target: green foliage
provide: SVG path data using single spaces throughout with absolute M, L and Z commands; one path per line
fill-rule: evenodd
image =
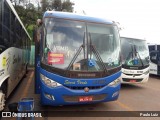
M 54 0 L 52 3 L 52 9 L 56 10 L 57 11 L 62 11 L 62 1 L 60 0 Z
M 36 25 L 36 23 L 37 19 L 42 18 L 42 12 L 37 10 L 30 4 L 30 6 L 25 7 L 27 8 L 22 7 L 24 6 L 16 5 L 15 8 L 19 16 L 23 23 L 29 34 L 32 39 L 33 42 L 33 31 Z
M 73 7 L 71 7 L 75 4 L 69 0 L 42 0 L 41 4 L 42 6 L 42 11 L 45 12 L 47 10 L 64 11 L 73 12 Z
M 27 30 L 31 38 L 33 38 L 33 30 L 35 27 L 35 25 L 31 24 L 27 27 Z
M 54 9 L 56 11 L 64 11 L 73 12 L 73 7 L 71 7 L 75 4 L 69 0 L 41 0 L 41 7 L 39 1 L 35 0 L 37 1 L 37 7 L 35 7 L 31 2 L 30 4 L 30 0 L 11 0 L 11 2 L 15 2 L 14 3 L 15 6 L 14 6 L 23 23 L 32 39 L 33 39 L 33 32 L 36 27 L 36 23 L 37 19 L 42 19 L 42 17 L 43 13 L 47 10 L 52 10 Z M 13 1 L 18 1 L 16 2 Z
M 63 2 L 62 6 L 62 10 L 68 11 L 69 12 L 73 12 L 73 7 L 71 7 L 75 4 L 69 1 L 71 0 L 67 0 Z
M 48 0 L 42 0 L 41 3 L 42 8 L 41 6 L 42 12 L 45 12 L 49 6 Z

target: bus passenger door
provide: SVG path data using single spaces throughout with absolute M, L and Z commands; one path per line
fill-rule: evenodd
M 35 92 L 36 94 L 40 94 L 40 71 L 39 73 L 40 65 L 40 48 L 41 34 L 41 28 L 36 28 L 38 29 L 34 30 L 34 34 L 35 48 Z

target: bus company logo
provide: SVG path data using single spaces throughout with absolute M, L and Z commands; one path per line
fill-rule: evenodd
M 2 117 L 12 117 L 11 114 L 11 112 L 2 112 Z
M 7 57 L 3 56 L 2 61 L 2 66 L 5 67 L 6 65 L 6 58 Z
M 89 88 L 87 87 L 85 87 L 84 90 L 85 92 L 89 92 Z
M 79 76 L 77 77 L 95 77 L 97 75 L 93 73 L 94 74 L 90 73 L 92 74 L 85 73 L 81 73 L 77 75 Z

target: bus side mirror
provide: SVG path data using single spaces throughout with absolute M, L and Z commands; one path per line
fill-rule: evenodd
M 36 22 L 37 26 L 41 26 L 42 24 L 42 20 L 41 19 L 37 19 L 37 24 Z

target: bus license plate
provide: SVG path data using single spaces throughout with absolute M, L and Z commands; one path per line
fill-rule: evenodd
M 136 82 L 136 80 L 130 80 L 131 84 L 132 83 Z
M 82 96 L 80 97 L 79 98 L 79 102 L 81 102 L 92 101 L 93 100 L 93 96 Z

